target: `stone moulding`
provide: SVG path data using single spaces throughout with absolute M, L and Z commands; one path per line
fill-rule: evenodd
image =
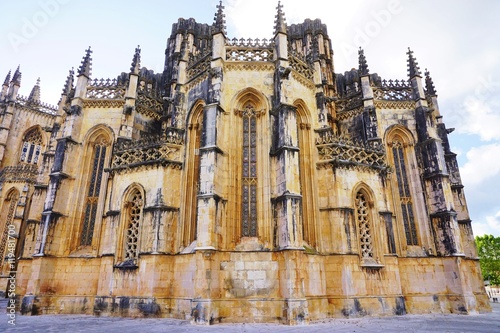
M 201 58 L 197 58 L 193 63 L 188 64 L 187 73 L 188 80 L 191 80 L 196 77 L 206 72 L 210 69 L 211 57 L 211 52 L 204 54 Z
M 273 72 L 275 68 L 275 65 L 271 63 L 260 62 L 236 62 L 232 63 L 227 63 L 225 64 L 225 68 L 229 70 L 244 71 L 268 71 Z
M 18 95 L 16 99 L 16 104 L 22 108 L 24 110 L 30 111 L 34 111 L 38 113 L 40 113 L 46 116 L 52 116 L 52 117 L 57 115 L 58 108 L 55 106 L 47 104 L 42 102 L 30 101 L 29 98 L 28 98 L 24 96 Z
M 386 157 L 385 150 L 381 147 L 368 147 L 357 144 L 348 139 L 337 137 L 329 132 L 327 133 L 320 133 L 316 141 L 319 157 L 317 164 L 317 168 L 323 168 L 329 166 L 351 169 L 356 169 L 362 171 L 388 172 L 389 168 L 385 161 Z
M 165 138 L 154 138 L 135 141 L 124 141 L 116 144 L 112 156 L 111 167 L 105 170 L 112 173 L 120 172 L 141 167 L 156 166 L 160 165 L 177 169 L 182 169 L 182 163 L 180 153 L 180 147 L 183 142 L 183 137 L 182 133 L 178 133 L 175 129 L 169 129 Z
M 7 182 L 26 182 L 31 184 L 35 183 L 37 178 L 38 170 L 37 166 L 32 164 L 26 164 L 22 165 L 14 166 L 10 166 L 3 168 L 0 172 L 0 184 Z
M 363 106 L 359 106 L 359 107 L 354 109 L 345 111 L 341 111 L 337 112 L 336 117 L 337 115 L 337 120 L 341 121 L 351 119 L 349 118 L 353 118 L 358 115 L 364 112 L 364 108 Z
M 413 110 L 417 107 L 415 102 L 410 100 L 402 101 L 396 101 L 380 100 L 376 100 L 375 99 L 374 104 L 377 109 L 400 109 Z
M 125 100 L 102 99 L 101 99 L 87 99 L 83 101 L 83 107 L 86 108 L 122 108 L 125 104 Z

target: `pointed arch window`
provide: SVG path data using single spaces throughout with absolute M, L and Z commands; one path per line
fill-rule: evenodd
M 20 161 L 23 162 L 33 164 L 37 164 L 41 153 L 42 145 L 42 136 L 41 132 L 39 128 L 35 128 L 26 133 L 23 139 L 23 145 L 21 150 Z
M 366 196 L 362 191 L 358 191 L 356 195 L 355 201 L 356 209 L 356 216 L 358 227 L 360 245 L 361 255 L 363 259 L 368 259 L 373 258 L 373 245 L 371 225 L 371 216 L 368 202 Z
M 95 141 L 93 145 L 91 171 L 91 176 L 85 201 L 85 207 L 83 225 L 80 237 L 80 246 L 88 246 L 92 244 L 94 229 L 97 218 L 99 199 L 105 161 L 107 148 L 109 144 L 104 138 L 100 137 Z
M 126 225 L 124 247 L 124 257 L 125 261 L 132 261 L 136 262 L 138 258 L 139 250 L 140 231 L 143 211 L 144 203 L 142 193 L 138 189 L 134 189 L 129 196 L 127 204 L 126 219 Z
M 187 151 L 189 154 L 186 159 L 186 170 L 187 180 L 186 184 L 189 184 L 186 189 L 186 209 L 184 213 L 185 222 L 184 246 L 187 246 L 197 239 L 197 226 L 198 198 L 200 183 L 200 149 L 202 146 L 202 134 L 204 114 L 204 108 L 203 104 L 199 104 L 194 108 L 190 123 L 188 127 L 189 130 L 188 135 L 189 138 Z
M 252 105 L 247 105 L 241 113 L 243 126 L 242 131 L 242 201 L 241 213 L 242 233 L 243 237 L 257 237 L 257 171 L 257 120 L 258 114 Z
M 4 201 L 3 208 L 1 213 L 0 228 L 1 231 L 0 236 L 0 269 L 4 262 L 5 256 L 5 252 L 10 228 L 11 228 L 14 219 L 15 213 L 19 198 L 19 192 L 13 189 Z
M 416 226 L 411 195 L 405 158 L 404 144 L 398 140 L 394 140 L 392 143 L 392 151 L 398 189 L 399 197 L 401 204 L 402 217 L 407 241 L 407 245 L 418 245 Z

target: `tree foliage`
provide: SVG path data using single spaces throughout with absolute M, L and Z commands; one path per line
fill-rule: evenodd
M 481 270 L 484 280 L 489 280 L 492 285 L 500 285 L 500 237 L 495 237 L 492 235 L 486 235 L 482 236 L 476 236 L 475 240 L 478 251 L 478 255 L 480 259 Z

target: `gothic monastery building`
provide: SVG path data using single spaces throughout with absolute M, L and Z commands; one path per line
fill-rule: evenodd
M 278 4 L 273 39 L 231 39 L 226 36 L 222 2 L 212 24 L 201 24 L 192 19 L 178 19 L 167 41 L 164 71 L 159 74 L 140 65 L 140 47 L 133 54 L 131 68 L 113 79 L 97 79 L 91 74 L 92 52 L 89 48 L 75 74 L 71 69 L 56 107 L 41 102 L 38 82 L 27 98 L 17 94 L 21 84 L 21 69 L 7 75 L 0 94 L 0 289 L 8 293 L 14 275 L 17 304 L 22 314 L 80 313 L 112 316 L 152 316 L 188 319 L 197 324 L 225 322 L 277 322 L 296 325 L 325 318 L 416 313 L 473 313 L 489 310 L 456 156 L 450 149 L 448 135 L 454 130 L 444 125 L 429 72 L 422 74 L 412 51 L 407 50 L 407 79 L 385 80 L 369 70 L 369 60 L 360 48 L 357 68 L 341 74 L 334 71 L 332 45 L 325 25 L 317 19 L 287 26 L 282 5 Z

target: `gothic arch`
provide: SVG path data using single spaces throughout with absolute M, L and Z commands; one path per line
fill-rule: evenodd
M 199 184 L 200 168 L 200 157 L 199 150 L 202 145 L 203 124 L 205 103 L 203 100 L 198 100 L 193 105 L 188 116 L 188 129 L 186 135 L 185 168 L 183 175 L 183 180 L 184 188 L 181 208 L 182 210 L 181 215 L 182 223 L 180 223 L 182 239 L 181 247 L 188 247 L 197 237 L 197 197 Z
M 254 237 L 264 243 L 272 244 L 273 234 L 270 196 L 271 180 L 265 176 L 271 173 L 269 153 L 271 146 L 271 124 L 269 114 L 271 106 L 267 97 L 261 92 L 250 86 L 240 91 L 232 98 L 231 105 L 232 112 L 230 120 L 226 123 L 229 146 L 228 145 L 230 174 L 235 175 L 230 179 L 231 187 L 236 190 L 228 193 L 229 203 L 232 207 L 228 221 L 233 221 L 229 227 L 228 236 L 236 244 L 242 237 Z
M 22 162 L 32 164 L 38 164 L 39 159 L 42 152 L 46 146 L 46 139 L 43 134 L 41 126 L 36 125 L 27 129 L 24 133 L 20 144 L 19 155 L 19 161 Z
M 376 222 L 375 195 L 371 188 L 365 182 L 359 182 L 354 188 L 352 192 L 352 197 L 355 215 L 355 221 L 357 232 L 357 236 L 359 244 L 359 248 L 362 264 L 369 265 L 377 263 L 378 257 L 378 246 L 380 234 L 377 231 L 379 226 Z
M 79 188 L 80 190 L 77 196 L 77 204 L 75 215 L 77 223 L 74 247 L 79 248 L 89 247 L 92 249 L 98 249 L 100 239 L 99 239 L 105 200 L 108 176 L 104 169 L 110 165 L 112 145 L 114 141 L 114 134 L 112 130 L 108 125 L 100 124 L 91 128 L 86 134 L 84 138 L 81 156 L 83 170 L 88 170 L 80 173 Z
M 398 139 L 405 143 L 409 145 L 414 145 L 415 141 L 415 139 L 411 131 L 407 128 L 401 125 L 397 124 L 398 125 L 393 125 L 388 128 L 387 129 L 385 133 L 385 140 L 383 140 L 387 143 L 391 143 L 391 140 Z
M 316 222 L 318 218 L 316 214 L 315 189 L 314 185 L 315 181 L 315 163 L 313 163 L 314 141 L 310 120 L 311 119 L 310 112 L 305 103 L 302 99 L 298 99 L 292 104 L 296 107 L 297 117 L 298 145 L 299 149 L 299 161 L 300 179 L 302 200 L 303 236 L 304 240 L 310 245 L 314 247 L 317 245 L 317 227 Z
M 143 211 L 146 199 L 144 187 L 141 184 L 133 183 L 125 189 L 122 196 L 121 219 L 118 236 L 116 254 L 117 262 L 127 262 L 136 266 L 139 256 L 141 243 L 143 223 Z
M 249 104 L 253 105 L 256 110 L 271 110 L 271 105 L 268 99 L 264 95 L 263 93 L 252 87 L 248 87 L 238 92 L 233 98 L 231 105 L 234 105 L 235 110 L 242 110 Z
M 394 171 L 391 178 L 393 203 L 394 211 L 397 217 L 397 225 L 398 233 L 405 236 L 405 246 L 419 246 L 420 243 L 421 231 L 424 227 L 421 221 L 425 219 L 418 216 L 420 209 L 415 209 L 420 205 L 424 204 L 423 199 L 415 192 L 415 188 L 421 187 L 420 178 L 418 172 L 415 167 L 417 164 L 414 147 L 415 139 L 411 132 L 403 126 L 399 125 L 395 125 L 387 129 L 385 136 L 388 163 L 392 166 Z

